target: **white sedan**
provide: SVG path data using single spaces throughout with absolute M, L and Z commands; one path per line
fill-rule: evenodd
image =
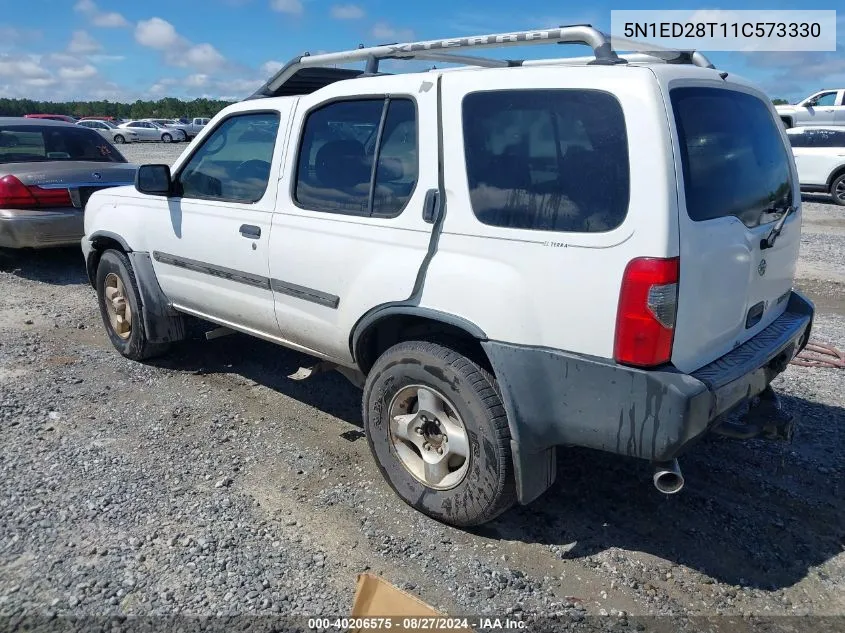
M 84 119 L 77 122 L 76 124 L 96 131 L 109 140 L 116 144 L 120 144 L 139 141 L 139 136 L 135 131 L 122 129 L 110 122 L 101 120 Z
M 829 193 L 836 204 L 845 205 L 845 128 L 805 126 L 787 130 L 799 177 L 800 186 L 803 191 Z
M 175 128 L 163 126 L 155 122 L 138 120 L 133 120 L 120 125 L 117 127 L 137 132 L 140 141 L 161 141 L 166 143 L 173 142 L 187 141 L 187 136 L 184 131 Z

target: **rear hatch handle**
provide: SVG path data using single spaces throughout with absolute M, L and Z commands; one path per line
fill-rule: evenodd
M 796 206 L 791 205 L 783 209 L 783 214 L 772 229 L 766 238 L 762 239 L 760 243 L 760 249 L 765 250 L 774 246 L 776 240 L 782 231 L 785 223 L 790 214 L 796 210 Z M 771 209 L 768 211 L 777 211 L 777 209 Z

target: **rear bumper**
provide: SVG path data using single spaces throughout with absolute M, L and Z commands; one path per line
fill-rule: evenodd
M 84 215 L 81 209 L 70 208 L 53 210 L 22 210 L 8 209 L 0 210 L 0 247 L 17 249 L 22 248 L 45 248 L 78 245 L 84 231 Z
M 813 305 L 798 292 L 790 295 L 786 311 L 765 330 L 719 359 L 691 374 L 684 374 L 672 367 L 646 370 L 619 365 L 608 359 L 581 356 L 556 350 L 529 347 L 491 341 L 483 343 L 498 380 L 509 419 L 517 470 L 544 471 L 536 475 L 518 474 L 518 486 L 523 488 L 521 496 L 536 497 L 554 477 L 553 457 L 549 449 L 557 445 L 576 445 L 661 462 L 675 458 L 719 422 L 723 415 L 761 393 L 805 345 L 809 337 L 814 311 Z M 540 489 L 533 496 L 528 488 Z

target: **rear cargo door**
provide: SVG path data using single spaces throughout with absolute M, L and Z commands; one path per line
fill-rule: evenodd
M 758 92 L 738 85 L 709 85 L 670 85 L 668 96 L 678 179 L 680 251 L 680 278 L 677 320 L 672 361 L 681 371 L 692 371 L 718 358 L 758 333 L 783 312 L 793 279 L 800 241 L 800 197 L 794 165 L 785 137 L 772 108 Z M 781 233 L 771 248 L 761 248 L 761 244 L 790 205 L 797 207 L 786 219 Z

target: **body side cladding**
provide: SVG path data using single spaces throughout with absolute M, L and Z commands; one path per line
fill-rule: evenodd
M 158 262 L 169 265 L 270 291 L 281 293 L 333 309 L 337 308 L 340 300 L 338 296 L 318 290 L 251 273 L 158 251 L 153 251 L 153 258 Z
M 158 283 L 149 253 L 143 252 L 130 252 L 128 255 L 137 281 L 142 304 L 142 317 L 147 338 L 152 342 L 159 343 L 175 342 L 184 339 L 186 330 L 184 317 L 172 308 L 169 300 L 164 293 Z
M 270 280 L 270 286 L 273 291 L 295 297 L 327 307 L 334 309 L 338 307 L 340 299 L 337 295 L 335 295 L 314 289 L 283 281 L 274 278 Z
M 153 251 L 153 258 L 161 263 L 237 282 L 256 287 L 268 289 L 271 287 L 269 278 L 196 260 L 157 251 Z

